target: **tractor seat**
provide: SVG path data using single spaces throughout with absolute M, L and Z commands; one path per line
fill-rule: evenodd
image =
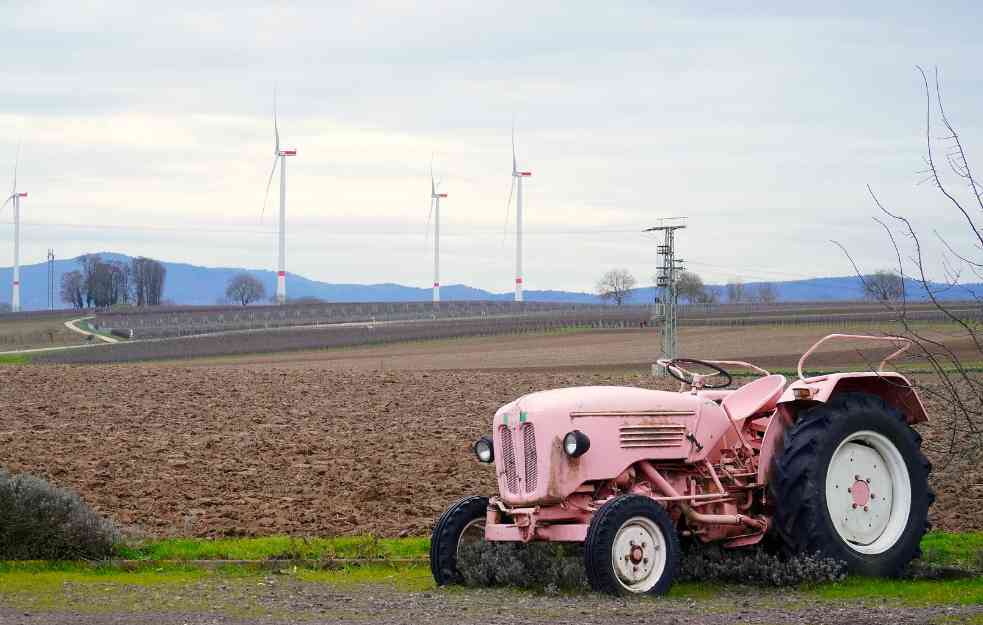
M 721 405 L 730 418 L 735 421 L 741 421 L 751 416 L 764 411 L 772 410 L 781 396 L 786 384 L 786 379 L 783 375 L 773 374 L 755 380 L 744 385 L 732 392 L 722 400 Z

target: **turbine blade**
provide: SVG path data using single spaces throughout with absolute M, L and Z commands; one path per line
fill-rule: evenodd
M 513 113 L 512 122 L 511 138 L 512 146 L 512 156 L 513 174 L 517 172 L 517 164 L 515 142 L 515 119 Z
M 276 89 L 274 89 L 273 117 L 274 124 L 275 142 L 275 154 L 278 154 L 280 150 L 280 138 L 278 130 L 277 109 L 277 96 Z
M 503 246 L 507 240 L 508 232 L 507 228 L 509 223 L 510 209 L 511 204 L 516 184 L 516 180 L 513 175 L 510 190 L 507 202 L 505 224 L 503 230 Z
M 273 178 L 277 169 L 279 161 L 279 157 L 278 156 L 274 158 L 273 166 L 271 170 L 266 187 L 264 195 L 264 200 L 261 215 L 260 223 L 262 223 L 263 219 L 265 215 L 265 208 L 267 204 L 269 193 Z
M 19 160 L 19 154 L 22 146 L 19 141 L 15 153 L 15 160 L 13 174 L 13 181 L 10 195 L 13 196 L 16 191 L 17 185 L 17 180 Z
M 432 152 L 430 167 L 431 189 L 431 211 L 432 209 L 432 201 L 433 197 L 436 193 L 436 184 L 434 179 L 433 166 L 434 156 Z
M 435 198 L 431 197 L 429 210 L 425 232 L 425 250 L 429 247 L 429 243 L 430 225 L 433 217 L 434 207 L 434 199 Z
M 13 197 L 13 195 L 12 195 L 1 205 L 0 206 L 0 213 L 2 213 L 5 208 L 11 201 Z

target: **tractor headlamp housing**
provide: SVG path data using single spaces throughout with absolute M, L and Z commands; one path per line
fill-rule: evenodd
M 566 434 L 563 440 L 563 447 L 565 452 L 568 456 L 576 458 L 587 452 L 590 447 L 590 440 L 587 435 L 579 430 L 575 430 Z
M 480 463 L 490 463 L 494 461 L 494 456 L 493 443 L 490 437 L 484 436 L 474 443 L 473 448 L 475 454 Z

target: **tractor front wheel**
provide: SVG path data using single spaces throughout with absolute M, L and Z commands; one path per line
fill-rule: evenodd
M 786 431 L 783 452 L 776 460 L 771 474 L 776 528 L 791 552 L 811 555 L 816 553 L 845 563 L 849 571 L 856 574 L 885 577 L 898 576 L 919 552 L 920 541 L 928 526 L 927 514 L 934 497 L 927 480 L 931 466 L 920 450 L 921 436 L 907 424 L 902 413 L 879 397 L 861 393 L 843 393 L 832 397 L 829 401 L 801 413 L 795 425 Z
M 489 501 L 487 497 L 471 496 L 460 500 L 447 509 L 437 521 L 432 532 L 430 552 L 430 562 L 432 574 L 437 585 L 460 583 L 462 578 L 457 565 L 460 548 L 466 544 L 484 541 L 487 509 Z
M 670 515 L 661 505 L 646 497 L 635 495 L 622 495 L 604 504 L 594 515 L 587 534 L 584 551 L 586 572 L 589 583 L 595 591 L 618 595 L 647 594 L 659 595 L 667 593 L 678 571 L 681 550 L 679 539 Z

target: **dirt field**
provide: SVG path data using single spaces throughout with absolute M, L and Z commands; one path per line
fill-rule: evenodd
M 475 463 L 469 445 L 487 430 L 496 407 L 528 391 L 582 384 L 624 384 L 666 389 L 673 386 L 644 374 L 654 334 L 603 332 L 533 337 L 497 337 L 279 356 L 193 364 L 4 367 L 0 406 L 0 463 L 13 471 L 34 473 L 75 489 L 100 510 L 137 533 L 204 536 L 284 533 L 325 536 L 369 532 L 384 536 L 424 534 L 449 501 L 466 494 L 493 492 L 493 469 Z M 948 462 L 948 415 L 944 406 L 931 405 L 932 422 L 922 428 L 928 455 L 936 465 L 933 482 L 939 496 L 932 515 L 937 527 L 954 530 L 983 529 L 983 468 L 965 453 Z M 794 328 L 766 343 L 728 330 L 684 339 L 701 355 L 742 356 L 747 344 L 759 345 L 760 360 L 792 367 L 799 351 L 819 335 Z

